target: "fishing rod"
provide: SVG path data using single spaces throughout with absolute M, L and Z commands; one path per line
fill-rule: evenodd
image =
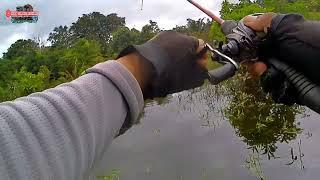
M 224 23 L 224 20 L 217 16 L 209 10 L 203 7 L 199 4 L 192 0 L 186 0 L 202 11 L 210 17 L 215 21 L 220 24 L 220 25 Z
M 192 0 L 186 0 L 202 11 L 219 24 L 221 25 L 223 33 L 226 35 L 227 43 L 223 45 L 218 49 L 213 48 L 208 44 L 206 44 L 206 48 L 211 52 L 212 60 L 215 60 L 224 65 L 216 70 L 209 71 L 209 79 L 212 84 L 216 85 L 234 76 L 238 70 L 241 62 L 247 60 L 256 61 L 258 56 L 258 46 L 265 37 L 255 32 L 244 24 L 243 19 L 238 22 L 232 21 L 226 21 L 217 16 L 209 10 Z M 275 58 L 272 58 L 265 61 L 275 67 L 279 71 L 283 73 L 298 93 L 298 98 L 299 104 L 306 106 L 320 114 L 320 86 L 314 83 L 303 74 L 297 71 L 293 68 Z M 257 14 L 253 14 L 253 16 L 261 15 L 261 13 Z

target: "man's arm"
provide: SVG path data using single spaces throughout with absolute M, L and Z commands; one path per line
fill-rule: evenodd
M 5 102 L 0 105 L 0 173 L 1 179 L 85 179 L 89 174 L 96 163 L 102 156 L 108 146 L 119 131 L 127 116 L 132 120 L 136 120 L 138 115 L 143 107 L 143 97 L 138 83 L 129 71 L 122 65 L 114 61 L 110 61 L 97 65 L 89 70 L 90 73 L 79 78 L 74 81 L 40 93 L 36 93 L 27 97 L 20 98 L 12 102 Z
M 149 94 L 151 98 L 193 88 L 202 85 L 207 75 L 205 67 L 206 58 L 203 50 L 204 42 L 195 38 L 170 31 L 164 31 L 148 42 L 139 46 L 131 46 L 122 52 L 117 61 L 110 61 L 96 65 L 88 70 L 87 74 L 71 82 L 43 92 L 33 94 L 27 97 L 20 98 L 12 102 L 0 103 L 0 179 L 87 179 L 97 162 L 102 158 L 113 138 L 122 133 L 136 123 L 144 104 L 143 95 Z

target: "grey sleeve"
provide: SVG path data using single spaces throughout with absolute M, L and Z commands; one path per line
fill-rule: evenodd
M 109 61 L 98 65 L 88 70 L 89 73 L 73 81 L 48 90 L 15 100 L 11 102 L 0 103 L 0 175 L 1 179 L 35 179 L 43 180 L 50 179 L 68 180 L 77 179 L 86 179 L 94 168 L 96 163 L 101 159 L 107 148 L 119 131 L 127 116 L 129 116 L 130 121 L 136 121 L 139 114 L 143 107 L 143 97 L 139 85 L 132 75 L 120 64 L 115 61 Z

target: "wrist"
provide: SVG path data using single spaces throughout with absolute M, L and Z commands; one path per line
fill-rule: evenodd
M 140 87 L 144 95 L 151 83 L 154 72 L 154 69 L 152 64 L 147 60 L 136 52 L 132 52 L 134 53 L 131 53 L 116 60 L 119 62 L 119 63 L 126 67 L 129 72 L 133 75 L 139 84 Z

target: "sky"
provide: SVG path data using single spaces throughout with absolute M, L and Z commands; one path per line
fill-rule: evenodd
M 185 24 L 187 18 L 196 19 L 207 16 L 187 2 L 187 0 L 144 0 L 143 8 L 141 9 L 142 0 L 0 0 L 0 58 L 3 52 L 6 52 L 8 47 L 18 39 L 26 39 L 39 37 L 46 41 L 48 35 L 56 26 L 63 25 L 69 25 L 77 20 L 81 15 L 97 11 L 106 15 L 112 13 L 116 13 L 120 16 L 126 18 L 127 27 L 139 29 L 150 20 L 156 21 L 161 28 L 162 29 L 170 29 L 175 26 Z M 31 23 L 15 24 L 5 23 L 5 10 L 7 9 L 14 10 L 17 5 L 31 4 L 35 10 L 39 11 L 39 19 L 37 23 Z M 199 3 L 218 14 L 223 0 L 195 0 Z

